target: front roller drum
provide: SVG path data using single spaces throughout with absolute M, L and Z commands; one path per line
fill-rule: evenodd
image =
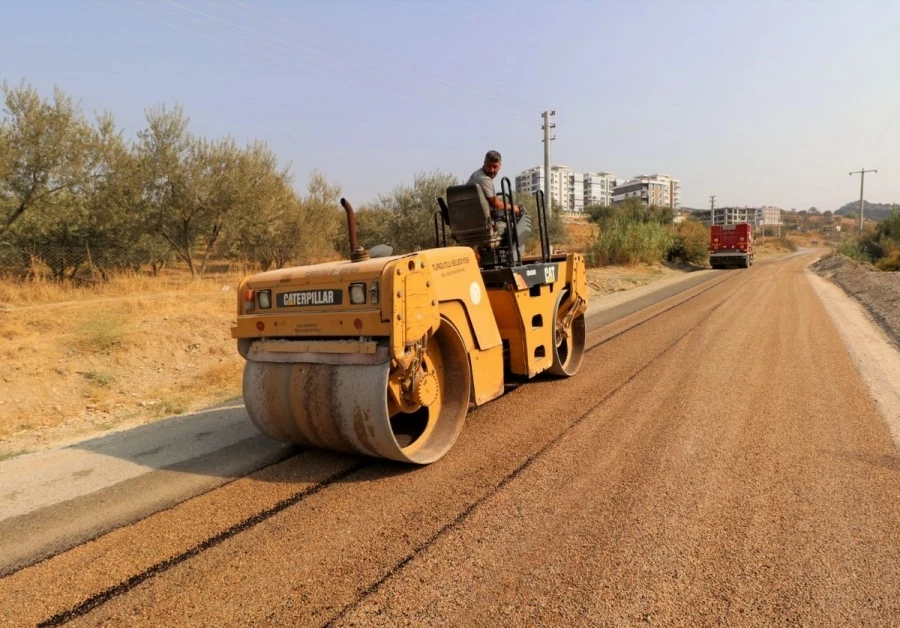
M 254 361 L 250 355 L 245 367 L 243 382 L 243 396 L 249 416 L 259 430 L 273 439 L 302 446 L 421 464 L 434 462 L 446 454 L 455 442 L 462 428 L 469 404 L 471 377 L 465 346 L 457 331 L 445 320 L 426 346 L 423 368 L 429 388 L 415 398 L 422 405 L 400 409 L 389 397 L 390 360 L 375 364 L 341 364 L 310 362 L 291 363 Z
M 584 312 L 577 315 L 566 325 L 562 324 L 566 314 L 560 315 L 559 307 L 570 293 L 568 288 L 561 291 L 554 307 L 554 330 L 553 365 L 547 370 L 551 374 L 562 377 L 570 377 L 576 374 L 582 364 L 585 352 L 586 329 Z

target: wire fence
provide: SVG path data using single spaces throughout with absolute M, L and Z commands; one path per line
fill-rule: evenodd
M 150 252 L 139 248 L 109 247 L 94 247 L 88 242 L 76 245 L 37 244 L 19 245 L 0 243 L 0 275 L 16 278 L 45 278 L 61 280 L 97 281 L 107 279 L 110 275 L 123 272 L 156 275 L 164 268 L 190 272 L 187 263 L 170 251 L 154 255 Z M 244 272 L 253 267 L 255 262 L 217 258 L 206 262 L 204 274 Z M 195 267 L 200 268 L 200 262 Z

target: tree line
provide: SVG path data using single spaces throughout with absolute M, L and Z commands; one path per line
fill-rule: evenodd
M 68 94 L 55 87 L 52 98 L 46 98 L 24 81 L 16 86 L 3 81 L 4 110 L 0 125 L 0 264 L 28 271 L 40 261 L 56 279 L 70 278 L 89 267 L 105 278 L 115 270 L 148 268 L 155 274 L 165 265 L 181 260 L 194 277 L 205 274 L 214 258 L 247 263 L 266 269 L 346 257 L 348 249 L 345 215 L 340 206 L 341 187 L 313 170 L 303 194 L 295 191 L 293 177 L 264 142 L 254 141 L 240 147 L 231 137 L 211 139 L 193 134 L 183 107 L 156 106 L 145 111 L 146 125 L 130 141 L 117 126 L 111 113 L 105 111 L 90 120 Z M 435 246 L 432 215 L 447 187 L 461 182 L 457 177 L 440 171 L 415 175 L 412 186 L 401 185 L 356 209 L 360 242 L 365 247 L 386 243 L 399 254 Z M 558 242 L 566 238 L 558 215 L 551 232 Z M 534 214 L 533 199 L 516 198 Z

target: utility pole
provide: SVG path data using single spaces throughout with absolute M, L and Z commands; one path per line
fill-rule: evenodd
M 877 170 L 867 170 L 863 168 L 859 171 L 850 172 L 849 175 L 856 174 L 861 174 L 860 200 L 859 209 L 859 226 L 858 230 L 860 235 L 862 234 L 863 226 L 864 196 L 864 175 L 868 172 L 873 172 L 877 173 Z
M 710 225 L 711 227 L 714 223 L 715 196 L 716 195 L 712 195 L 708 198 L 710 198 Z
M 550 141 L 556 139 L 554 135 L 551 139 L 550 130 L 556 126 L 555 124 L 550 124 L 549 120 L 550 116 L 555 116 L 555 111 L 546 111 L 542 113 L 543 120 L 543 124 L 542 128 L 544 132 L 544 190 L 546 202 L 550 207 L 551 213 L 552 211 L 551 174 L 550 170 L 551 166 L 550 155 Z

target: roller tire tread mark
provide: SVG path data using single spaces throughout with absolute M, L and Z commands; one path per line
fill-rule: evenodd
M 256 525 L 270 518 L 286 509 L 323 490 L 332 484 L 373 465 L 371 462 L 359 462 L 342 471 L 338 472 L 315 484 L 278 502 L 269 508 L 252 515 L 181 553 L 161 561 L 117 584 L 88 598 L 76 606 L 60 612 L 36 625 L 40 627 L 58 626 L 86 614 L 110 600 L 129 592 L 143 582 L 180 564 Z

